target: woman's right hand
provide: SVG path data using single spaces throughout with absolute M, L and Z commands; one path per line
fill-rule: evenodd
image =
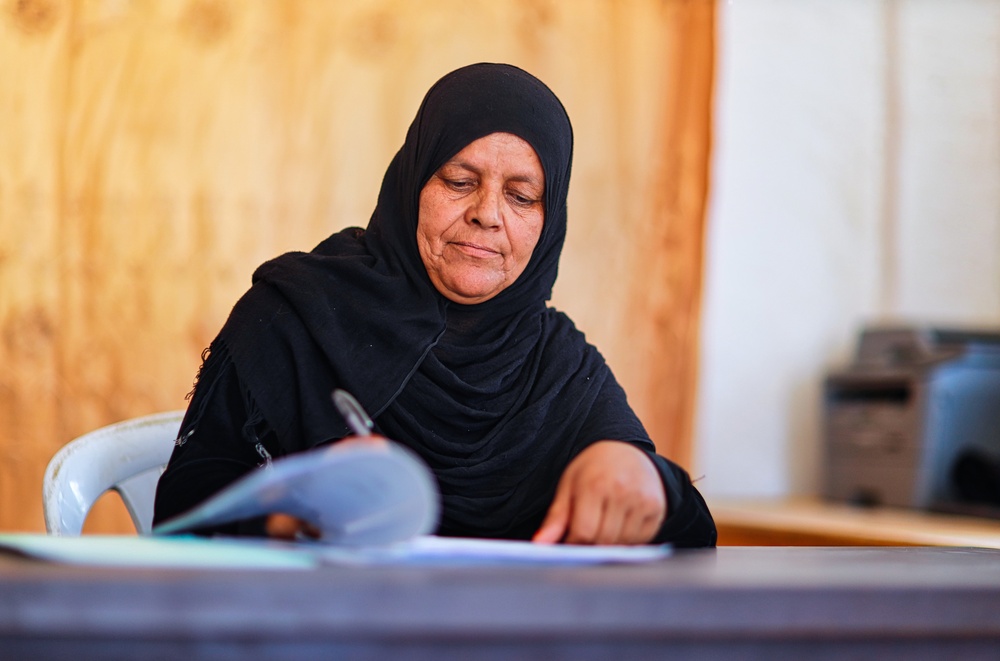
M 273 513 L 268 515 L 265 524 L 265 530 L 268 537 L 277 539 L 290 540 L 296 540 L 305 537 L 311 539 L 319 539 L 321 535 L 320 531 L 314 526 L 296 517 L 282 513 Z
M 315 526 L 299 518 L 283 513 L 273 513 L 267 516 L 265 523 L 265 530 L 268 537 L 285 540 L 295 540 L 304 538 L 313 539 L 318 539 L 322 536 L 320 530 Z M 349 446 L 368 445 L 374 447 L 386 447 L 389 441 L 385 437 L 377 435 L 351 436 L 336 442 L 335 446 L 345 447 Z

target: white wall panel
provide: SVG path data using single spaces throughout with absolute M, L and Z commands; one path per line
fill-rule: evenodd
M 985 0 L 961 0 L 944 3 L 924 0 L 905 3 L 900 14 L 901 133 L 899 218 L 898 311 L 904 317 L 950 324 L 994 324 L 1000 323 L 1000 2 Z
M 706 475 L 700 485 L 708 495 L 772 495 L 817 491 L 820 466 L 820 384 L 825 370 L 849 360 L 857 330 L 867 321 L 901 316 L 960 324 L 1000 321 L 1000 136 L 1000 17 L 1000 3 L 983 0 L 852 0 L 848 1 L 738 0 L 722 4 L 713 189 L 710 215 L 696 473 Z

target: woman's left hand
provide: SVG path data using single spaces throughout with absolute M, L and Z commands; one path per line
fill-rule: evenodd
M 667 510 L 666 496 L 661 479 L 653 463 L 644 452 L 629 444 L 617 441 L 599 441 L 589 446 L 570 462 L 559 481 L 554 499 L 541 526 L 532 539 L 540 543 L 611 544 L 641 544 L 651 542 L 663 523 Z

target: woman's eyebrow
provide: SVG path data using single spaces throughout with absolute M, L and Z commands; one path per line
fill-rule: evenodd
M 463 161 L 452 160 L 447 162 L 442 165 L 442 168 L 451 167 L 457 167 L 479 174 L 480 170 L 467 162 Z
M 515 175 L 509 178 L 510 181 L 514 181 L 528 183 L 528 184 L 540 187 L 544 187 L 544 181 L 540 181 L 536 178 L 530 175 L 526 174 L 520 175 Z

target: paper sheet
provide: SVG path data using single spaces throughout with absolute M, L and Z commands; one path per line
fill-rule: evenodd
M 162 537 L 115 535 L 88 535 L 76 537 L 66 537 L 35 534 L 0 534 L 0 549 L 37 559 L 74 565 L 156 568 L 265 569 L 312 569 L 319 565 L 320 560 L 314 552 L 291 545 L 267 540 L 213 539 L 190 536 Z
M 158 525 L 153 530 L 154 534 L 170 534 L 190 531 L 202 527 L 279 512 L 294 516 L 314 524 L 321 532 L 325 542 L 355 546 L 386 544 L 433 531 L 437 523 L 440 505 L 434 479 L 429 469 L 408 449 L 393 442 L 366 445 L 341 443 L 275 460 L 270 469 L 258 469 L 224 489 L 187 513 Z
M 317 545 L 317 552 L 325 562 L 355 564 L 414 564 L 419 565 L 520 564 L 573 565 L 635 563 L 656 561 L 668 557 L 672 551 L 670 545 L 622 546 L 591 546 L 558 544 L 546 545 L 522 541 L 440 537 L 427 535 L 384 547 L 350 548 Z
M 76 537 L 61 537 L 36 534 L 0 534 L 0 550 L 43 560 L 75 565 L 119 567 L 241 569 L 312 569 L 324 565 L 415 565 L 456 566 L 481 565 L 587 565 L 660 561 L 671 554 L 670 546 L 600 546 L 540 545 L 522 541 L 492 540 L 423 536 L 391 545 L 354 548 L 331 545 L 320 542 L 284 542 L 262 539 L 206 538 L 191 536 L 174 536 L 170 537 L 91 535 Z

